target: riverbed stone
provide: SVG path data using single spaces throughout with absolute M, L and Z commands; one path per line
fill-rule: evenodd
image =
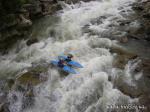
M 32 67 L 28 68 L 27 72 L 23 73 L 17 76 L 19 77 L 16 78 L 17 84 L 19 81 L 19 84 L 23 85 L 27 85 L 29 84 L 33 86 L 37 85 L 47 80 L 47 76 L 46 72 L 48 71 L 49 66 L 48 62 L 47 64 L 44 60 L 40 60 L 42 61 L 36 63 L 32 63 Z
M 113 53 L 117 53 L 116 57 L 115 58 L 113 63 L 114 67 L 121 68 L 119 69 L 124 69 L 125 65 L 127 64 L 129 60 L 137 58 L 137 54 L 136 54 L 129 52 L 121 47 L 113 45 L 111 49 L 112 54 Z
M 21 76 L 17 78 L 17 82 L 18 80 L 20 84 L 26 85 L 30 83 L 30 84 L 35 85 L 39 84 L 41 82 L 39 76 L 40 78 L 40 74 L 36 74 L 31 72 L 27 72 L 21 75 Z

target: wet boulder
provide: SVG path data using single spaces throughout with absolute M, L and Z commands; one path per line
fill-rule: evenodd
M 111 47 L 111 52 L 113 53 L 117 53 L 117 56 L 116 54 L 115 59 L 113 63 L 114 67 L 122 69 L 124 69 L 125 65 L 127 64 L 129 60 L 137 58 L 137 54 L 136 54 L 129 52 L 121 47 L 113 45 L 112 49 Z
M 46 72 L 48 71 L 49 64 L 45 62 L 41 61 L 41 62 L 34 63 L 32 64 L 33 66 L 29 68 L 28 67 L 28 71 L 19 75 L 18 76 L 16 80 L 17 82 L 18 83 L 22 85 L 27 85 L 29 84 L 33 86 L 37 85 L 47 80 L 47 76 Z
M 45 63 L 47 62 L 42 61 L 41 62 L 33 63 L 32 64 L 33 66 L 27 69 L 27 71 L 23 73 L 19 74 L 15 81 L 15 85 L 14 90 L 21 93 L 22 95 L 23 93 L 23 99 L 22 99 L 24 103 L 22 105 L 22 109 L 24 109 L 29 108 L 33 106 L 35 101 L 34 89 L 33 88 L 38 85 L 46 81 L 47 81 L 48 77 L 47 78 L 47 73 L 49 65 L 50 64 Z
M 130 59 L 133 59 L 137 57 L 136 55 L 117 55 L 115 58 L 114 63 L 113 61 L 113 66 L 117 68 L 124 69 L 126 64 L 127 64 Z
M 117 53 L 119 55 L 125 55 L 131 58 L 132 60 L 132 57 L 138 56 L 136 54 L 132 53 L 120 46 L 115 44 L 113 44 L 110 50 L 111 50 L 112 53 Z
M 32 38 L 30 39 L 25 43 L 29 46 L 33 44 L 38 42 L 38 39 L 36 38 Z
M 27 72 L 23 74 L 17 78 L 17 80 L 20 84 L 25 85 L 29 84 L 29 83 L 33 85 L 37 85 L 37 84 L 41 83 L 40 78 L 40 74 L 35 73 L 31 72 Z
M 121 68 L 119 69 L 124 69 L 124 68 L 127 63 L 128 59 L 126 59 L 126 57 L 122 55 L 117 55 L 119 56 L 116 56 L 114 63 L 113 62 L 114 67 Z

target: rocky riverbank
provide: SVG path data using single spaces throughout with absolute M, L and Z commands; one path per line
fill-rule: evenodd
M 56 2 L 58 1 L 52 0 L 16 0 L 11 2 L 6 0 L 6 1 L 4 0 L 0 2 L 1 8 L 1 15 L 0 22 L 0 51 L 4 51 L 8 48 L 10 48 L 13 43 L 16 43 L 18 39 L 20 39 L 24 38 L 28 35 L 28 31 L 29 31 L 31 26 L 32 26 L 34 20 L 39 18 L 48 14 L 52 14 L 56 12 L 57 10 L 61 9 L 61 6 Z
M 16 43 L 18 39 L 22 39 L 28 37 L 29 31 L 34 21 L 46 15 L 54 14 L 57 11 L 61 9 L 62 9 L 61 4 L 61 2 L 71 3 L 75 3 L 81 1 L 79 0 L 14 0 L 10 2 L 9 0 L 2 0 L 0 3 L 0 13 L 1 11 L 0 18 L 0 52 L 5 51 L 9 48 L 15 43 Z M 84 0 L 85 2 L 90 0 Z

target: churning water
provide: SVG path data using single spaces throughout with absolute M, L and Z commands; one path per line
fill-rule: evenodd
M 115 77 L 118 75 L 112 64 L 115 54 L 110 53 L 110 49 L 115 42 L 107 38 L 104 38 L 105 35 L 112 36 L 108 34 L 114 29 L 110 25 L 118 25 L 117 21 L 125 19 L 123 15 L 127 15 L 132 12 L 131 5 L 135 0 L 96 0 L 98 1 L 82 2 L 78 3 L 69 5 L 62 3 L 63 7 L 64 7 L 62 11 L 58 12 L 58 16 L 60 20 L 53 28 L 56 34 L 46 39 L 41 39 L 41 41 L 37 43 L 30 46 L 26 46 L 24 40 L 12 50 L 8 55 L 1 57 L 0 64 L 0 68 L 1 74 L 16 74 L 26 68 L 32 66 L 32 62 L 39 62 L 39 60 L 45 60 L 48 62 L 52 59 L 56 58 L 61 53 L 73 52 L 74 56 L 74 60 L 76 60 L 82 64 L 84 68 L 76 70 L 80 73 L 76 75 L 70 74 L 66 77 L 62 77 L 60 73 L 55 69 L 49 68 L 48 73 L 48 81 L 39 85 L 34 88 L 35 100 L 34 104 L 32 107 L 24 109 L 21 108 L 24 102 L 22 102 L 23 97 L 21 93 L 14 92 L 10 93 L 10 99 L 12 94 L 16 94 L 18 100 L 10 105 L 10 111 L 13 112 L 73 112 L 106 112 L 112 111 L 109 106 L 116 105 L 131 104 L 137 101 L 137 99 L 133 99 L 125 95 L 117 89 L 113 88 L 113 82 L 108 81 L 110 76 Z M 123 72 L 125 79 L 131 79 L 129 69 L 127 66 Z M 124 111 L 119 108 L 119 109 L 115 110 L 119 112 Z M 128 82 L 132 85 L 132 80 Z M 19 49 L 19 52 L 16 50 Z

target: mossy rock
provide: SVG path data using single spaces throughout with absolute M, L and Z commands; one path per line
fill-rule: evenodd
M 21 75 L 21 76 L 17 78 L 17 80 L 20 84 L 25 85 L 30 84 L 34 86 L 39 84 L 43 81 L 40 80 L 40 74 L 39 74 L 32 72 L 27 72 Z

